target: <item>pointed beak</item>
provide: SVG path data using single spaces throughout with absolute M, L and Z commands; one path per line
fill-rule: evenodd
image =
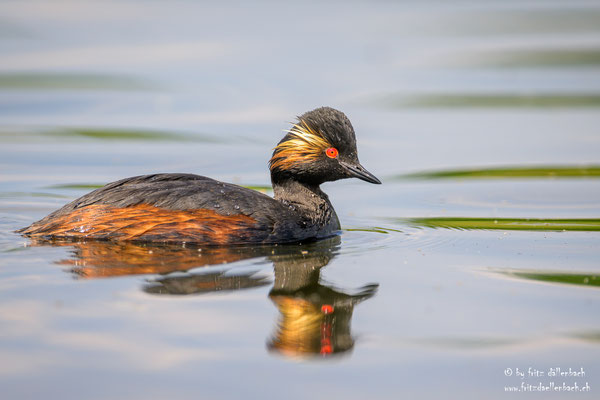
M 361 165 L 358 163 L 348 163 L 343 161 L 339 161 L 339 164 L 353 177 L 355 177 L 370 183 L 377 184 L 381 184 L 381 181 L 368 171 Z

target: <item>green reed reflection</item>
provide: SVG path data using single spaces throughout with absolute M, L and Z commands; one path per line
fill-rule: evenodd
M 434 217 L 430 218 L 410 218 L 396 220 L 399 222 L 411 225 L 417 227 L 438 228 L 468 230 L 514 230 L 537 231 L 600 231 L 600 219 L 540 219 L 518 218 L 480 218 L 458 217 Z
M 390 232 L 402 233 L 402 231 L 401 230 L 384 227 L 374 226 L 376 227 L 351 228 L 344 228 L 344 231 L 353 232 L 368 232 L 375 233 L 390 234 Z
M 595 274 L 576 274 L 560 272 L 536 271 L 498 271 L 498 272 L 508 276 L 537 281 L 542 282 L 563 284 L 596 287 L 600 287 L 600 276 Z

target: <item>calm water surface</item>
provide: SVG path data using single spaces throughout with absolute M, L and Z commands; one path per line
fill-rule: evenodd
M 526 393 L 527 398 L 597 398 L 600 387 L 600 10 L 598 2 L 335 2 L 284 6 L 278 3 L 130 2 L 5 2 L 0 5 L 0 389 L 6 399 L 257 398 L 521 398 L 504 388 L 543 385 L 590 387 L 588 392 Z M 379 187 L 355 180 L 324 184 L 345 229 L 339 238 L 299 246 L 207 248 L 129 244 L 33 242 L 13 232 L 103 183 L 138 174 L 188 171 L 270 192 L 266 160 L 294 116 L 324 104 L 344 110 L 356 128 L 361 162 L 385 183 Z M 584 376 L 547 377 L 550 368 L 584 370 Z

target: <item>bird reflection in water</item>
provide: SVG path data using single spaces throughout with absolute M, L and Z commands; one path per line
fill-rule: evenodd
M 268 344 L 268 348 L 285 356 L 304 357 L 317 354 L 326 355 L 343 353 L 353 348 L 354 341 L 350 333 L 350 323 L 354 306 L 360 302 L 373 296 L 379 285 L 373 284 L 364 286 L 353 294 L 326 284 L 320 277 L 321 268 L 327 265 L 333 256 L 331 252 L 310 251 L 304 258 L 287 255 L 273 259 L 275 280 L 269 296 L 278 309 L 280 314 L 276 331 Z
M 279 311 L 279 319 L 273 334 L 267 344 L 269 350 L 284 356 L 295 357 L 328 356 L 347 352 L 353 348 L 354 340 L 350 332 L 350 322 L 355 305 L 373 296 L 377 290 L 378 284 L 369 284 L 352 292 L 334 287 L 321 279 L 320 272 L 335 256 L 339 248 L 340 237 L 300 245 L 219 247 L 194 247 L 178 245 L 160 245 L 123 242 L 119 243 L 96 241 L 83 242 L 45 241 L 35 240 L 30 245 L 55 245 L 72 247 L 71 258 L 55 262 L 60 265 L 68 265 L 68 271 L 82 279 L 103 278 L 147 274 L 156 274 L 161 276 L 147 280 L 143 287 L 144 292 L 160 296 L 189 295 L 246 289 L 270 285 L 270 279 L 253 271 L 234 273 L 223 269 L 201 268 L 250 259 L 263 260 L 274 264 L 274 282 L 269 297 Z

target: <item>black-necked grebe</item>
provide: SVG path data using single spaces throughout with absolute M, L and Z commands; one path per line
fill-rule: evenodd
M 326 194 L 318 186 L 324 182 L 354 177 L 376 184 L 382 183 L 361 166 L 358 159 L 354 129 L 345 114 L 328 106 L 304 113 L 276 146 L 269 162 L 274 198 L 250 189 L 192 174 L 158 174 L 133 177 L 108 184 L 75 200 L 19 232 L 27 236 L 56 238 L 95 239 L 118 241 L 183 242 L 205 245 L 266 244 L 295 242 L 320 239 L 334 235 L 340 228 L 339 220 Z

